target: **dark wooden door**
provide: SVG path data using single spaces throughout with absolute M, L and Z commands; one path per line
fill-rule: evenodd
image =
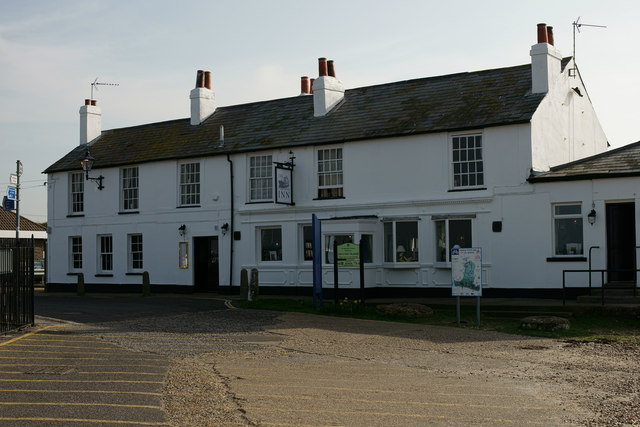
M 214 292 L 218 290 L 219 282 L 218 240 L 218 236 L 208 236 L 204 237 L 194 237 L 194 283 L 195 291 L 200 292 Z
M 635 234 L 635 208 L 634 203 L 611 203 L 606 205 L 607 248 L 607 256 L 608 282 L 618 282 L 633 281 L 635 274 L 634 270 L 635 266 L 636 247 Z

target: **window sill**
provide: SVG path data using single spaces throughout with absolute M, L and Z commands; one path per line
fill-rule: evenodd
M 263 200 L 259 201 L 248 201 L 244 203 L 248 205 L 253 204 L 267 204 L 274 203 L 274 201 L 272 200 Z
M 404 262 L 388 263 L 384 263 L 383 266 L 384 268 L 393 269 L 412 269 L 419 268 L 420 266 L 419 262 L 415 261 L 417 262 Z
M 313 199 L 314 201 L 319 200 L 330 200 L 345 199 L 345 197 L 343 196 L 340 196 L 336 197 L 329 197 L 315 198 Z
M 435 262 L 433 265 L 434 268 L 441 269 L 451 269 L 451 263 L 449 262 Z
M 548 262 L 586 262 L 587 258 L 583 256 L 557 256 L 555 257 L 549 257 L 545 260 Z
M 448 190 L 448 192 L 457 192 L 476 191 L 487 190 L 487 188 L 485 187 L 472 187 L 470 188 L 456 188 Z
M 78 276 L 83 273 L 81 272 L 70 272 L 66 274 L 68 275 L 66 276 Z
M 145 273 L 141 272 L 128 272 L 124 274 L 127 276 L 141 276 Z
M 182 206 L 178 206 L 175 208 L 180 209 L 195 208 L 199 208 L 202 206 L 200 205 L 186 205 Z
M 94 277 L 111 277 L 115 276 L 113 274 L 105 273 L 97 273 L 99 274 L 95 274 Z
M 79 217 L 83 217 L 85 216 L 83 212 L 82 214 L 69 214 L 68 213 L 67 218 Z
M 117 213 L 119 214 L 117 215 L 124 215 L 135 214 L 139 214 L 139 211 L 121 211 Z

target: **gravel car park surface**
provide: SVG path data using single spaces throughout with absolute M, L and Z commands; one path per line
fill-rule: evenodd
M 457 425 L 466 424 L 489 425 L 640 425 L 640 347 L 635 344 L 613 343 L 582 343 L 524 337 L 471 329 L 361 320 L 303 314 L 227 309 L 218 301 L 212 310 L 200 301 L 196 310 L 183 312 L 150 310 L 143 315 L 75 324 L 74 329 L 133 351 L 148 352 L 168 357 L 170 364 L 164 387 L 164 408 L 168 422 L 176 426 L 243 425 Z

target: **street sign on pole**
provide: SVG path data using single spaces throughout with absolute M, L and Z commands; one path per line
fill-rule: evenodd
M 10 200 L 16 200 L 16 187 L 8 187 L 7 192 L 7 198 Z
M 15 174 L 10 174 L 10 184 L 13 185 L 17 185 L 18 181 L 18 176 Z

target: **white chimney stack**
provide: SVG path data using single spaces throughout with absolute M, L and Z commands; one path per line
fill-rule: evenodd
M 314 103 L 314 116 L 319 117 L 324 116 L 340 102 L 344 97 L 345 90 L 343 84 L 336 78 L 333 61 L 327 61 L 326 58 L 319 58 L 319 77 L 313 81 L 312 88 Z
M 538 43 L 532 46 L 530 53 L 531 58 L 532 84 L 532 93 L 548 93 L 552 88 L 554 81 L 560 76 L 562 55 L 554 46 L 553 29 L 543 24 L 538 24 Z
M 191 109 L 191 125 L 199 125 L 216 110 L 214 92 L 211 89 L 211 73 L 208 71 L 198 70 L 197 73 L 196 87 L 190 91 Z
M 84 145 L 90 142 L 96 138 L 101 134 L 101 109 L 97 106 L 97 102 L 94 100 L 85 99 L 85 105 L 81 106 L 79 111 L 80 117 L 80 145 Z

